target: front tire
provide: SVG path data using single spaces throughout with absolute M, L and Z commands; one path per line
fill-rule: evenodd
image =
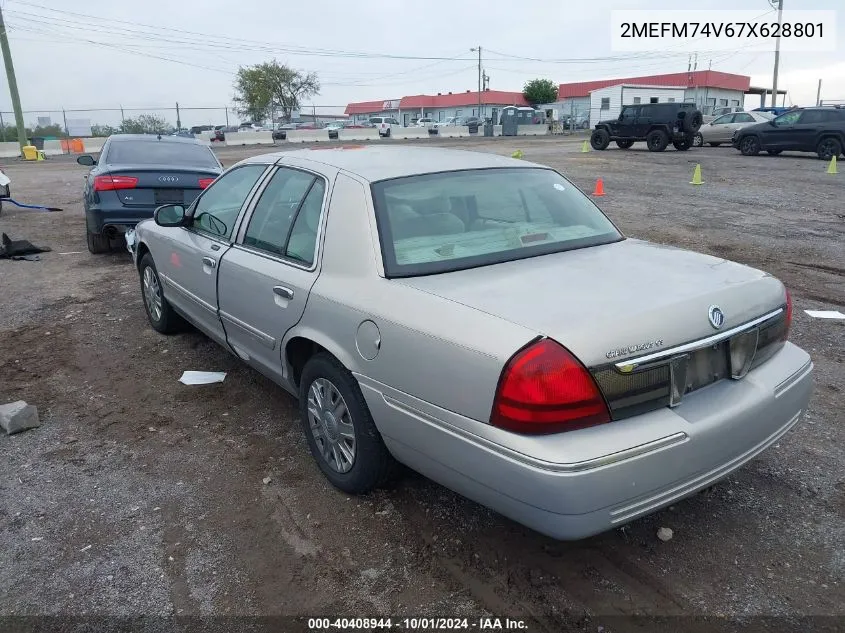
M 164 297 L 161 283 L 151 253 L 146 253 L 141 259 L 139 270 L 142 296 L 146 313 L 151 326 L 158 332 L 164 334 L 171 334 L 179 332 L 185 322 Z
M 629 149 L 634 144 L 634 140 L 617 140 L 616 142 L 617 146 L 621 149 Z
M 110 241 L 108 237 L 102 234 L 92 233 L 90 231 L 86 231 L 88 251 L 94 254 L 101 254 L 110 252 L 111 248 Z
M 605 129 L 595 129 L 591 135 L 590 144 L 594 150 L 604 150 L 608 147 L 610 140 L 610 135 Z
M 653 130 L 646 136 L 646 141 L 649 151 L 656 152 L 661 152 L 665 150 L 668 145 L 669 138 L 665 131 L 661 130 Z
M 842 144 L 835 138 L 832 137 L 822 138 L 817 147 L 817 153 L 819 158 L 823 160 L 830 161 L 835 156 L 839 156 L 842 152 Z
M 739 145 L 741 153 L 746 156 L 755 156 L 759 154 L 761 150 L 760 140 L 755 136 L 747 136 L 742 138 Z
M 303 369 L 299 389 L 300 420 L 313 457 L 326 478 L 337 488 L 350 494 L 364 494 L 386 482 L 393 470 L 394 462 L 376 427 L 357 382 L 349 371 L 328 353 L 322 352 L 310 358 Z

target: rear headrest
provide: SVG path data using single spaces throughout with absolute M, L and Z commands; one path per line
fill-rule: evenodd
M 428 215 L 438 213 L 448 213 L 452 209 L 448 199 L 444 196 L 436 196 L 425 200 L 417 201 L 415 204 L 415 209 L 421 214 Z

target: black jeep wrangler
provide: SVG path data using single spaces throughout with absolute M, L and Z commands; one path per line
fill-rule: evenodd
M 686 151 L 693 145 L 693 140 L 703 121 L 703 116 L 693 103 L 672 102 L 664 103 L 623 106 L 618 119 L 598 122 L 589 141 L 595 150 L 605 150 L 612 139 L 622 149 L 629 149 L 634 142 L 645 141 L 649 150 L 657 152 L 663 151 L 671 141 L 676 150 Z

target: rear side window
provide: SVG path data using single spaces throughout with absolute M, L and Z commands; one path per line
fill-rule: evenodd
M 217 160 L 210 148 L 200 144 L 152 140 L 124 141 L 113 141 L 109 148 L 107 160 L 109 164 L 147 165 L 186 166 L 204 168 L 220 168 Z
M 833 122 L 841 119 L 839 115 L 840 113 L 835 111 L 815 110 L 806 110 L 802 115 L 799 122 L 803 124 L 824 123 Z
M 252 214 L 243 242 L 245 244 L 268 252 L 275 255 L 284 255 L 289 233 L 296 214 L 315 180 L 315 175 L 282 167 L 275 173 L 262 194 Z
M 615 227 L 590 200 L 557 172 L 538 168 L 509 168 L 449 172 L 395 179 L 372 184 L 378 226 L 386 274 L 393 277 L 410 276 L 445 272 L 617 241 L 623 238 Z

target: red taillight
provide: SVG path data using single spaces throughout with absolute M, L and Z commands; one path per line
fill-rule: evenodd
M 790 292 L 786 288 L 785 292 L 786 296 L 786 307 L 785 324 L 785 328 L 783 336 L 783 340 L 787 340 L 788 338 L 792 320 L 793 316 L 793 304 Z
M 200 189 L 204 189 L 211 185 L 213 181 L 214 183 L 215 178 L 200 178 L 198 182 L 199 182 L 199 185 Z
M 507 363 L 500 379 L 491 417 L 491 424 L 508 430 L 524 433 L 551 433 L 572 430 L 609 422 L 610 416 L 607 406 L 597 386 L 589 372 L 575 357 L 559 344 L 549 339 L 543 339 L 516 353 Z
M 109 175 L 102 175 L 94 177 L 94 191 L 102 191 L 126 189 L 132 189 L 137 186 L 138 178 L 129 176 Z

